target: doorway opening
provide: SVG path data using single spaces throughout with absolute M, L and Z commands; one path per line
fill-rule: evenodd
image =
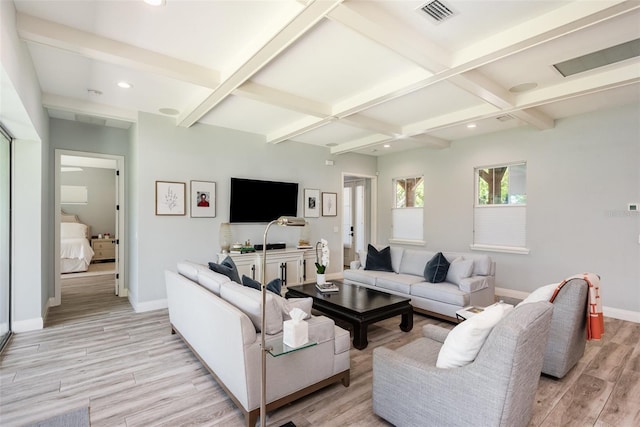
M 376 241 L 376 224 L 377 220 L 376 209 L 377 180 L 375 176 L 343 173 L 343 224 L 342 228 L 343 242 L 343 262 L 344 268 L 349 268 L 351 262 L 359 259 L 359 254 L 366 250 L 368 244 Z
M 62 301 L 62 277 L 68 278 L 91 275 L 114 274 L 114 294 L 123 297 L 128 296 L 125 284 L 125 228 L 124 157 L 122 156 L 64 150 L 55 150 L 55 247 L 54 254 L 55 276 L 54 295 L 49 302 L 50 306 L 60 305 Z M 73 233 L 81 233 L 84 237 L 80 243 L 84 249 L 79 249 L 75 246 L 68 246 L 70 241 L 75 245 L 74 239 L 79 237 Z M 68 225 L 69 221 L 78 225 Z

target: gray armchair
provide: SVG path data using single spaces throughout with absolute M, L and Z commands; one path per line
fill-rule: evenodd
M 553 302 L 554 308 L 548 342 L 544 357 L 542 373 L 561 379 L 578 361 L 584 354 L 586 339 L 588 284 L 584 279 L 571 279 L 561 288 Z
M 376 348 L 373 353 L 373 409 L 376 414 L 397 426 L 435 425 L 440 426 L 526 426 L 530 420 L 549 331 L 553 306 L 546 301 L 522 305 L 509 313 L 493 328 L 473 363 L 460 368 L 440 369 L 435 366 L 440 348 L 449 331 L 434 325 L 424 326 L 422 337 L 394 351 L 384 347 Z

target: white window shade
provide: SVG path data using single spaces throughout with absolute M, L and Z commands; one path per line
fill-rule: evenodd
M 415 240 L 419 241 L 423 240 L 423 208 L 398 208 L 392 209 L 393 240 Z
M 480 206 L 475 208 L 474 219 L 474 245 L 481 245 L 524 248 L 526 245 L 526 206 L 514 206 L 497 205 L 493 206 Z
M 88 191 L 86 186 L 81 186 L 61 185 L 60 190 L 60 202 L 63 204 L 88 204 Z

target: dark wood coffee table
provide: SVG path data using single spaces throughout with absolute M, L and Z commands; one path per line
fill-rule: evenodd
M 355 285 L 345 284 L 341 281 L 331 281 L 340 289 L 336 292 L 324 293 L 318 291 L 314 283 L 289 287 L 285 297 L 313 297 L 313 308 L 318 310 L 333 318 L 342 320 L 352 324 L 354 333 L 353 342 L 354 347 L 361 350 L 368 345 L 367 335 L 368 325 L 401 314 L 400 330 L 407 332 L 413 328 L 413 312 L 410 299 Z

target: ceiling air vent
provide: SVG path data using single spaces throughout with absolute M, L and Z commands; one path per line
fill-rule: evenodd
M 514 117 L 508 114 L 504 114 L 496 117 L 497 120 L 503 122 L 509 121 L 513 119 L 514 119 Z
M 455 12 L 451 8 L 447 6 L 442 2 L 438 0 L 434 0 L 425 4 L 418 9 L 420 11 L 427 15 L 438 23 L 440 23 L 454 16 Z
M 578 57 L 559 63 L 552 66 L 565 77 L 580 73 L 628 59 L 640 56 L 640 39 L 637 39 Z

